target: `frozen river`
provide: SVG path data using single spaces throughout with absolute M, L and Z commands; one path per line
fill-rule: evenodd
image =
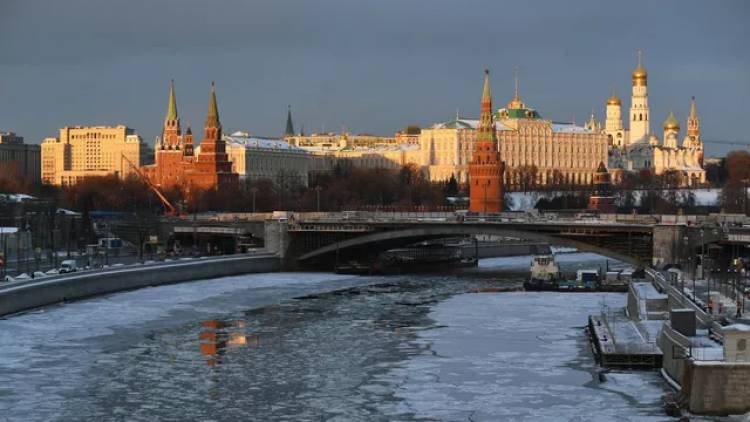
M 216 421 L 253 420 L 341 420 L 551 420 L 667 420 L 660 407 L 660 396 L 667 391 L 656 373 L 611 373 L 601 384 L 583 329 L 588 314 L 597 312 L 604 301 L 611 306 L 624 303 L 623 294 L 475 293 L 482 288 L 518 284 L 521 278 L 501 275 L 506 270 L 527 268 L 528 258 L 483 259 L 479 269 L 467 273 L 425 276 L 357 277 L 326 274 L 286 273 L 250 275 L 144 289 L 59 306 L 0 320 L 0 420 L 38 421 L 59 420 L 193 420 Z M 567 269 L 604 264 L 601 259 L 588 253 L 560 256 Z

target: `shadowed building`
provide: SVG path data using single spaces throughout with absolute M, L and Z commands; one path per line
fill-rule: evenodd
M 481 112 L 472 159 L 469 168 L 470 212 L 502 212 L 503 179 L 503 163 L 501 162 L 492 114 L 492 102 L 489 81 L 489 71 L 485 70 L 484 84 L 481 105 Z
M 40 145 L 24 144 L 24 138 L 12 132 L 0 132 L 0 166 L 7 172 L 33 183 L 39 183 L 41 174 L 40 167 Z
M 594 210 L 605 213 L 612 213 L 616 211 L 612 189 L 611 178 L 604 163 L 601 161 L 594 176 L 594 189 L 589 199 L 588 209 Z

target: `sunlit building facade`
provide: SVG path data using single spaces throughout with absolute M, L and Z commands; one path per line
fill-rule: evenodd
M 140 136 L 136 134 L 134 130 L 122 125 L 117 126 L 67 127 L 60 129 L 59 138 L 45 138 L 41 145 L 41 178 L 44 183 L 56 185 L 71 185 L 91 176 L 117 175 L 121 177 L 134 172 L 141 162 L 146 149 Z
M 608 152 L 608 138 L 605 134 L 571 123 L 558 123 L 542 118 L 536 110 L 527 106 L 517 92 L 507 106 L 494 112 L 494 122 L 499 152 L 505 164 L 504 179 L 506 186 L 517 186 L 524 179 L 535 184 L 591 184 L 600 162 L 607 162 Z M 471 160 L 479 120 L 457 117 L 451 120 L 422 129 L 420 140 L 422 165 L 430 180 L 437 181 L 447 180 L 453 175 L 461 184 L 468 181 L 468 164 Z
M 661 140 L 651 132 L 651 115 L 648 100 L 648 76 L 639 51 L 637 68 L 632 72 L 632 88 L 631 105 L 628 115 L 629 126 L 626 130 L 623 125 L 621 100 L 613 94 L 606 102 L 606 119 L 603 132 L 608 136 L 612 145 L 609 162 L 610 172 L 637 172 L 647 169 L 657 176 L 672 172 L 678 176 L 682 185 L 699 185 L 705 183 L 706 177 L 703 162 L 704 149 L 700 131 L 700 124 L 694 97 L 691 101 L 690 110 L 686 123 L 687 129 L 685 137 L 680 141 L 680 124 L 673 112 L 670 112 L 663 124 L 663 135 Z

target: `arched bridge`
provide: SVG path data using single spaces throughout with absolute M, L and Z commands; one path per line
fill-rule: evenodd
M 674 254 L 674 248 L 666 246 L 683 235 L 684 225 L 665 225 L 650 221 L 638 221 L 632 218 L 628 221 L 593 219 L 509 218 L 499 217 L 463 217 L 450 214 L 442 217 L 406 218 L 396 216 L 326 219 L 307 219 L 284 221 L 284 239 L 280 242 L 287 265 L 292 266 L 330 268 L 337 259 L 373 257 L 386 250 L 427 240 L 480 234 L 547 242 L 554 245 L 569 246 L 585 251 L 589 251 L 637 265 L 656 263 L 659 259 L 672 262 L 672 256 L 661 256 L 665 253 Z

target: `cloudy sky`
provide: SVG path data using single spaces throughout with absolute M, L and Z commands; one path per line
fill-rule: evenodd
M 593 108 L 602 120 L 604 102 L 614 88 L 629 106 L 630 78 L 638 48 L 644 49 L 654 130 L 659 129 L 671 108 L 684 123 L 691 95 L 697 98 L 704 139 L 748 142 L 747 118 L 750 112 L 750 1 L 525 1 L 369 0 L 0 0 L 0 130 L 13 130 L 35 143 L 65 125 L 125 124 L 136 129 L 149 143 L 159 134 L 166 107 L 169 79 L 175 79 L 181 121 L 200 128 L 205 117 L 210 81 L 215 79 L 224 131 L 245 130 L 258 135 L 277 136 L 283 131 L 287 104 L 291 104 L 296 127 L 309 132 L 327 130 L 390 134 L 408 124 L 426 125 L 452 117 L 458 109 L 462 115 L 478 115 L 482 68 L 490 67 L 496 106 L 506 103 L 512 94 L 514 66 L 519 68 L 522 98 L 545 117 L 557 121 L 585 121 Z M 708 144 L 708 155 L 725 153 L 732 146 Z

